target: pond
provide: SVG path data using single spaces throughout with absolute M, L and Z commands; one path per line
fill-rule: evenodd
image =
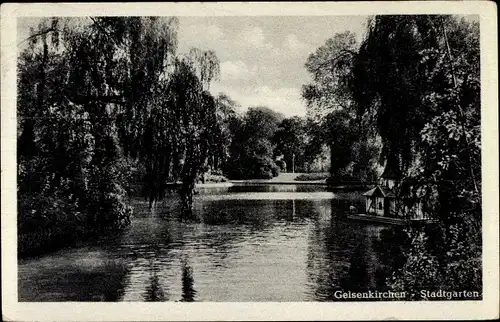
M 195 198 L 194 211 L 202 219 L 198 222 L 177 220 L 172 214 L 178 210 L 178 202 L 175 197 L 167 198 L 153 213 L 149 211 L 147 202 L 140 199 L 133 199 L 134 217 L 129 228 L 119 234 L 103 238 L 97 241 L 18 261 L 19 301 L 336 301 L 334 294 L 337 290 L 350 290 L 381 289 L 384 277 L 381 271 L 383 260 L 380 237 L 386 227 L 352 221 L 345 217 L 351 205 L 362 206 L 361 192 L 332 192 L 321 186 L 305 185 L 240 185 L 230 187 L 201 189 Z

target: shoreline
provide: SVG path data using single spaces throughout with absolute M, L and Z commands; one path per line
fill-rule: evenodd
M 234 184 L 266 184 L 273 185 L 271 184 L 283 185 L 287 184 L 294 185 L 292 184 L 311 185 L 326 185 L 328 184 L 324 181 L 326 180 L 303 181 L 289 181 L 285 180 L 281 181 L 269 179 L 251 179 L 247 180 L 231 180 L 230 182 Z
M 266 179 L 251 179 L 249 180 L 233 180 L 225 182 L 217 183 L 200 183 L 195 185 L 196 188 L 215 188 L 230 187 L 238 185 L 301 185 L 322 186 L 334 189 L 356 190 L 365 189 L 370 189 L 374 185 L 370 183 L 340 183 L 336 184 L 328 183 L 324 180 L 314 181 L 274 181 Z

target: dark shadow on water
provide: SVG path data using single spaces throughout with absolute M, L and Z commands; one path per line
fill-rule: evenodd
M 168 297 L 166 293 L 160 283 L 155 266 L 152 260 L 150 264 L 151 270 L 151 274 L 149 278 L 149 283 L 146 289 L 144 296 L 144 300 L 147 302 L 158 302 L 167 301 Z
M 392 274 L 403 266 L 406 261 L 402 251 L 409 242 L 408 238 L 401 227 L 388 227 L 380 231 L 380 238 L 376 240 L 373 244 L 374 251 L 377 253 L 380 265 L 375 273 L 375 277 L 377 289 L 384 291 L 388 289 L 386 283 L 387 279 L 391 277 Z
M 345 291 L 361 292 L 366 291 L 370 289 L 370 273 L 367 260 L 367 249 L 365 244 L 362 241 L 354 250 L 350 258 L 349 263 L 349 268 L 347 274 L 340 279 L 340 287 Z
M 283 184 L 253 184 L 241 185 L 237 184 L 229 187 L 227 191 L 231 193 L 250 192 L 322 192 L 327 191 L 326 186 L 318 185 L 305 185 Z
M 31 281 L 20 281 L 18 288 L 18 298 L 19 302 L 28 301 L 46 302 L 75 301 L 89 302 L 98 301 L 116 302 L 123 298 L 127 275 L 129 271 L 125 263 L 110 261 L 102 266 L 91 268 L 84 268 L 76 267 L 63 271 L 49 273 L 35 281 L 36 285 L 23 285 Z M 47 293 L 47 289 L 53 292 Z
M 164 291 L 159 282 L 158 276 L 155 274 L 151 276 L 149 280 L 149 284 L 146 290 L 146 292 L 144 296 L 144 300 L 148 302 L 156 302 L 167 301 L 168 299 L 165 295 Z
M 198 207 L 197 211 L 199 213 L 203 223 L 211 225 L 245 224 L 257 227 L 267 226 L 275 215 L 279 210 L 281 205 L 279 201 L 267 200 L 239 200 L 225 200 L 224 202 L 216 201 L 206 201 Z
M 312 201 L 310 200 L 292 200 L 237 200 L 211 201 L 205 201 L 200 205 L 196 209 L 203 223 L 210 225 L 249 225 L 256 229 L 268 227 L 278 221 L 295 222 L 299 222 L 317 215 L 314 209 L 314 205 L 318 203 L 327 202 L 319 200 Z
M 193 302 L 195 299 L 196 294 L 196 290 L 194 288 L 194 281 L 192 269 L 187 262 L 184 262 L 182 268 L 182 295 L 181 302 Z

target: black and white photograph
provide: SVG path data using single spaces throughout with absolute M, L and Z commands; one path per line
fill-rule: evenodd
M 2 163 L 7 152 L 13 160 L 12 185 L 4 186 L 5 168 L 2 164 L 2 235 L 8 218 L 16 280 L 10 295 L 18 305 L 127 302 L 129 306 L 155 302 L 173 303 L 196 302 L 180 310 L 195 310 L 197 303 L 322 303 L 359 310 L 366 305 L 421 303 L 432 305 L 449 302 L 467 305 L 498 302 L 498 285 L 498 164 L 486 163 L 490 152 L 498 162 L 498 127 L 487 130 L 484 122 L 498 126 L 498 109 L 485 94 L 485 67 L 483 16 L 477 11 L 406 13 L 316 13 L 273 14 L 261 3 L 261 14 L 255 16 L 242 2 L 238 13 L 202 5 L 179 14 L 152 11 L 123 14 L 108 3 L 105 10 L 87 12 L 66 4 L 66 14 L 18 15 L 13 18 L 12 65 L 10 133 L 2 132 L 2 147 L 7 134 L 14 146 L 2 150 Z M 476 3 L 494 19 L 496 6 Z M 486 267 L 486 243 L 493 252 L 490 266 Z M 2 91 L 2 128 L 7 115 Z M 2 236 L 2 257 L 7 248 Z M 488 308 L 494 318 L 499 309 Z

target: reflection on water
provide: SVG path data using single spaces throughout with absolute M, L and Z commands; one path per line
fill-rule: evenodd
M 181 301 L 186 302 L 190 302 L 194 301 L 196 293 L 194 289 L 194 280 L 192 270 L 192 269 L 184 260 L 182 267 L 182 297 Z
M 148 211 L 147 203 L 140 200 L 135 201 L 135 216 L 130 227 L 121 234 L 104 238 L 94 243 L 79 247 L 66 249 L 39 257 L 19 260 L 19 301 L 333 301 L 335 290 L 363 290 L 377 288 L 385 277 L 380 274 L 380 267 L 391 264 L 389 258 L 380 255 L 380 236 L 384 234 L 382 227 L 348 221 L 345 216 L 350 205 L 362 202 L 360 193 L 341 194 L 328 192 L 322 187 L 286 185 L 259 186 L 253 185 L 210 190 L 206 189 L 196 196 L 194 210 L 201 220 L 197 223 L 180 221 L 166 213 L 177 207 L 173 197 L 155 215 Z
M 148 285 L 144 298 L 146 302 L 152 302 L 165 301 L 166 297 L 162 287 L 159 282 L 159 277 L 155 274 L 153 274 L 150 278 L 150 285 Z

